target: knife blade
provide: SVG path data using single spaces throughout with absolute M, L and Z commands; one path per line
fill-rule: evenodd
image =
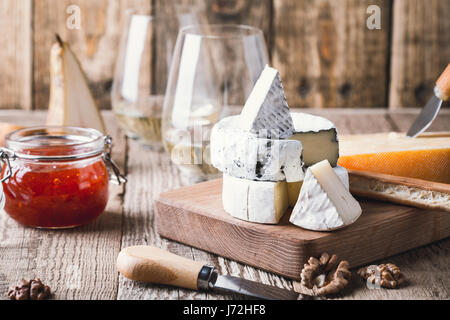
M 442 100 L 436 96 L 433 96 L 427 103 L 418 116 L 408 131 L 407 136 L 415 138 L 426 130 L 432 123 L 436 117 L 440 109 L 442 104 Z
M 217 269 L 204 263 L 184 258 L 159 248 L 148 246 L 134 246 L 125 248 L 119 253 L 117 261 L 117 269 L 124 276 L 132 280 L 154 283 L 163 284 L 197 290 L 211 291 L 221 293 L 236 293 L 246 295 L 257 299 L 280 300 L 301 300 L 320 299 L 312 296 L 300 294 L 296 292 L 232 276 L 224 275 L 219 275 Z
M 232 276 L 224 275 L 218 275 L 217 280 L 212 285 L 211 291 L 222 293 L 234 293 L 241 294 L 259 299 L 270 300 L 301 300 L 313 297 L 301 295 L 297 292 L 276 287 Z
M 447 67 L 438 79 L 434 88 L 434 96 L 429 100 L 416 119 L 408 131 L 407 136 L 415 138 L 426 130 L 432 123 L 436 117 L 441 107 L 443 102 L 449 99 L 450 95 L 450 62 Z

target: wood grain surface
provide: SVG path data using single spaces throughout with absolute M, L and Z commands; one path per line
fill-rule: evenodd
M 32 99 L 33 55 L 33 49 L 32 14 L 33 4 L 32 0 L 25 0 L 21 1 L 0 1 L 0 27 L 2 31 L 2 36 L 0 36 L 0 45 L 2 49 L 0 52 L 0 64 L 2 67 L 2 72 L 0 76 L 0 94 L 2 98 L 0 104 L 0 108 L 5 109 L 31 109 L 33 103 Z
M 0 22 L 3 31 L 0 40 L 3 49 L 0 55 L 0 65 L 3 71 L 0 75 L 0 109 L 46 109 L 48 105 L 49 81 L 49 52 L 55 33 L 59 33 L 63 39 L 69 42 L 85 70 L 95 97 L 101 108 L 110 108 L 110 94 L 124 13 L 127 8 L 141 8 L 153 13 L 173 14 L 180 6 L 205 15 L 204 23 L 247 24 L 263 29 L 273 66 L 280 69 L 291 107 L 328 108 L 388 107 L 392 109 L 423 106 L 425 101 L 431 96 L 434 83 L 440 73 L 449 61 L 450 51 L 450 2 L 445 0 L 211 0 L 41 0 L 2 0 L 0 6 Z M 366 25 L 369 5 L 377 5 L 381 10 L 381 29 L 369 30 Z M 69 29 L 66 24 L 70 14 L 66 11 L 71 4 L 80 7 L 81 19 L 80 29 Z M 158 69 L 153 76 L 158 77 L 165 69 Z M 164 56 L 167 52 L 157 53 Z
M 361 217 L 352 225 L 334 232 L 315 232 L 299 228 L 289 223 L 290 211 L 285 214 L 278 225 L 267 225 L 248 222 L 234 218 L 223 210 L 222 201 L 222 178 L 162 193 L 155 204 L 158 233 L 167 238 L 183 243 L 293 279 L 300 280 L 300 274 L 304 264 L 312 256 L 318 257 L 324 252 L 331 252 L 348 261 L 353 268 L 420 246 L 445 238 L 450 236 L 450 213 L 437 212 L 358 198 L 363 210 Z
M 423 107 L 430 97 L 436 81 L 450 61 L 450 20 L 448 14 L 450 10 L 450 2 L 437 0 L 395 0 L 393 7 L 393 16 L 391 80 L 389 104 L 391 109 L 395 109 L 407 107 Z
M 119 275 L 115 266 L 118 253 L 123 248 L 134 245 L 150 245 L 166 249 L 181 256 L 215 265 L 222 274 L 229 274 L 292 290 L 292 280 L 175 242 L 160 238 L 155 229 L 154 201 L 160 193 L 183 185 L 177 170 L 170 162 L 167 154 L 145 150 L 132 140 L 126 139 L 111 113 L 107 112 L 105 118 L 109 131 L 114 137 L 113 157 L 122 169 L 127 172 L 129 181 L 125 186 L 112 186 L 109 204 L 105 213 L 93 223 L 72 230 L 48 231 L 22 227 L 1 211 L 0 218 L 0 299 L 6 299 L 7 288 L 22 278 L 39 277 L 55 291 L 55 299 L 218 299 L 241 298 L 233 295 L 220 295 L 131 281 Z M 374 262 L 379 263 L 392 262 L 401 268 L 408 280 L 407 285 L 397 290 L 370 290 L 355 276 L 348 288 L 335 298 L 343 299 L 450 299 L 450 238 L 439 242 Z M 365 110 L 307 110 L 315 114 L 324 115 L 335 123 L 342 134 L 369 133 L 402 129 L 417 115 L 416 111 L 396 111 L 394 116 L 383 109 Z M 0 112 L 0 121 L 19 122 L 27 125 L 44 123 L 45 114 L 41 112 L 28 113 L 15 110 Z M 433 125 L 442 130 L 450 130 L 450 113 L 443 109 Z
M 386 105 L 386 89 L 388 65 L 388 52 L 390 27 L 389 23 L 390 7 L 388 0 L 366 1 L 354 1 L 350 0 L 336 1 L 325 1 L 288 0 L 274 2 L 274 32 L 273 65 L 280 71 L 289 104 L 297 107 L 316 108 L 348 108 L 380 107 Z M 371 5 L 378 5 L 382 12 L 380 30 L 370 30 L 366 27 L 367 9 Z

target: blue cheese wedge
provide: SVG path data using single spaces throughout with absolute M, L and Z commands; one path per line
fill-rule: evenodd
M 292 113 L 292 117 L 294 125 L 294 134 L 287 139 L 301 141 L 303 148 L 303 158 L 305 167 L 311 166 L 323 160 L 327 159 L 333 168 L 337 165 L 339 154 L 338 132 L 335 126 L 332 122 L 325 118 L 304 113 Z
M 211 133 L 210 142 L 210 146 L 211 164 L 225 174 L 238 178 L 260 181 L 284 181 L 293 182 L 303 180 L 304 176 L 302 156 L 302 147 L 301 142 L 294 140 L 284 140 L 259 138 L 256 134 L 243 130 L 237 125 L 239 121 L 239 116 L 231 116 L 223 119 L 214 126 Z
M 240 126 L 243 130 L 251 132 L 256 134 L 260 137 L 282 139 L 286 138 L 294 134 L 294 127 L 293 123 L 282 85 L 279 73 L 276 69 L 266 66 L 256 83 L 249 96 L 240 115 Z
M 291 223 L 302 228 L 317 231 L 329 231 L 338 229 L 349 225 L 355 222 L 361 214 L 362 210 L 359 204 L 350 193 L 347 186 L 343 184 L 327 160 L 324 160 L 308 168 L 306 174 L 297 203 L 294 208 L 290 220 Z
M 286 212 L 288 208 L 288 204 L 287 183 L 283 181 L 276 182 L 266 181 L 254 181 L 232 177 L 224 173 L 223 180 L 222 200 L 224 210 L 232 216 L 242 220 L 258 223 L 267 224 L 276 224 Z

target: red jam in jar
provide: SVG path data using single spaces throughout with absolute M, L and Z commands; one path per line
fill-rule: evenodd
M 11 218 L 24 225 L 42 228 L 69 228 L 85 224 L 97 218 L 104 210 L 108 201 L 108 192 L 109 178 L 103 155 L 105 147 L 105 137 L 97 130 L 69 127 L 38 127 L 18 130 L 13 132 L 6 137 L 6 149 L 15 155 L 9 158 L 10 168 L 4 163 L 2 172 L 5 201 L 5 210 Z M 5 179 L 10 172 L 10 177 Z

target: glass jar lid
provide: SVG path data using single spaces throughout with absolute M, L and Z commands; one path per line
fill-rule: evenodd
M 104 152 L 105 148 L 106 137 L 100 132 L 94 129 L 73 127 L 51 126 L 42 126 L 38 127 L 32 127 L 16 130 L 8 134 L 5 138 L 5 142 L 6 148 L 18 158 L 23 159 L 45 161 L 62 161 L 82 159 L 98 155 Z
M 126 177 L 122 174 L 117 166 L 111 158 L 112 138 L 95 129 L 74 127 L 56 126 L 41 126 L 39 127 L 30 127 L 13 131 L 5 137 L 5 148 L 0 148 L 0 161 L 6 164 L 6 169 L 1 177 L 0 182 L 6 181 L 12 175 L 11 165 L 10 161 L 17 159 L 33 161 L 74 161 L 102 155 L 105 162 L 116 178 L 114 182 L 119 184 L 127 181 Z

